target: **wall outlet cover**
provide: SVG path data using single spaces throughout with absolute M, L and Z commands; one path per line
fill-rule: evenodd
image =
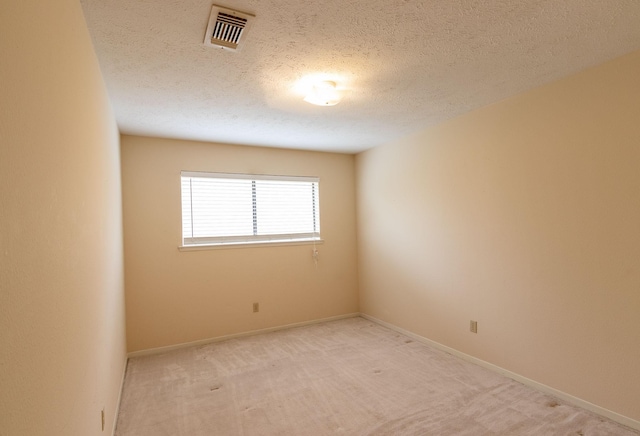
M 470 320 L 470 331 L 473 333 L 477 333 L 477 321 Z

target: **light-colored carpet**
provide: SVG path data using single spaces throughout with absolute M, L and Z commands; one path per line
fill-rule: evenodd
M 512 380 L 428 346 L 361 318 L 342 320 L 189 348 L 158 355 L 133 358 L 129 361 L 116 433 L 117 436 L 281 435 L 596 435 L 636 436 L 640 433 L 531 389 Z

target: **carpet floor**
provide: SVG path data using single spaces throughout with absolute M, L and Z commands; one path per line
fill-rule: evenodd
M 311 435 L 592 435 L 639 436 L 638 432 L 542 393 L 502 376 L 358 317 L 187 348 L 162 354 L 132 358 L 128 363 L 116 432 L 116 436 Z

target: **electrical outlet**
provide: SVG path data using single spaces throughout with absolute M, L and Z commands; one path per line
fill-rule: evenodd
M 253 312 L 255 313 L 259 312 L 259 303 L 255 302 L 257 303 L 253 303 Z
M 470 331 L 473 333 L 477 333 L 477 321 L 470 320 Z
M 105 416 L 104 407 L 101 411 L 101 428 L 103 432 L 105 429 Z

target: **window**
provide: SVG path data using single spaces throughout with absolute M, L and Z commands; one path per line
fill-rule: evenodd
M 319 179 L 315 177 L 299 177 L 193 172 L 182 171 L 181 176 L 182 206 L 182 222 L 183 246 L 211 245 L 300 241 L 312 241 L 320 239 L 319 206 Z

